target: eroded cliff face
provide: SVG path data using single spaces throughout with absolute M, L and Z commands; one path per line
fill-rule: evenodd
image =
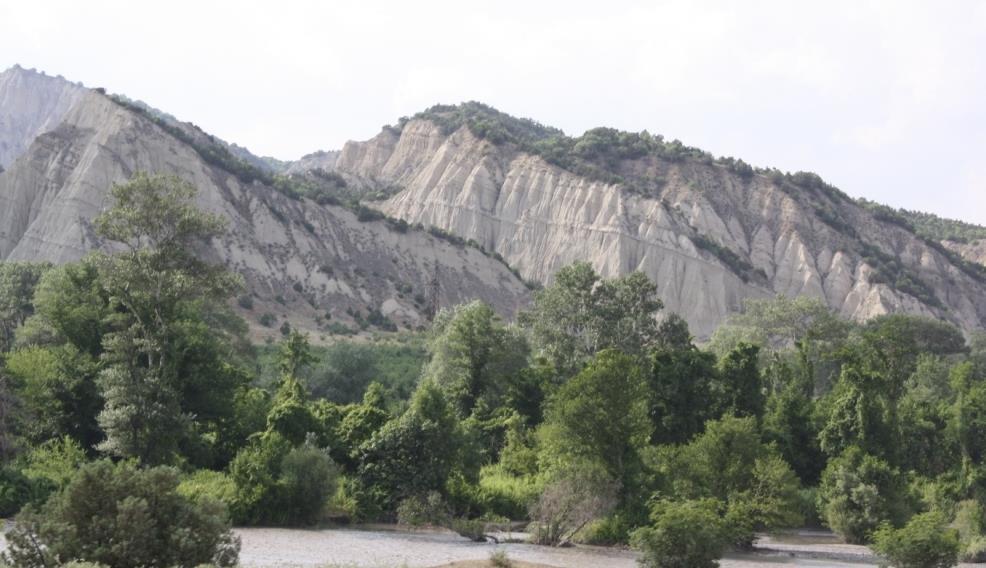
M 80 85 L 69 82 L 59 77 L 53 77 L 34 71 L 15 66 L 0 74 L 0 170 L 8 168 L 15 158 L 24 152 L 37 136 L 57 126 L 68 111 L 87 90 Z
M 215 240 L 203 254 L 242 274 L 257 301 L 253 309 L 244 313 L 258 334 L 269 333 L 257 325 L 259 313 L 270 312 L 301 328 L 314 330 L 332 320 L 351 324 L 357 311 L 364 317 L 372 310 L 379 310 L 401 327 L 422 324 L 432 281 L 437 278 L 440 305 L 448 305 L 481 297 L 503 314 L 509 317 L 530 298 L 526 287 L 502 264 L 469 247 L 457 247 L 421 231 L 396 232 L 380 221 L 361 223 L 346 209 L 291 199 L 257 182 L 245 185 L 228 172 L 204 162 L 196 151 L 159 128 L 154 123 L 99 94 L 87 91 L 54 129 L 40 136 L 0 177 L 0 259 L 50 260 L 57 263 L 77 260 L 90 250 L 103 246 L 92 229 L 92 219 L 108 206 L 108 190 L 113 183 L 126 181 L 135 171 L 176 174 L 199 188 L 198 201 L 201 207 L 230 219 L 228 235 Z
M 620 169 L 639 178 L 659 180 L 642 196 L 621 186 L 590 180 L 546 163 L 542 158 L 477 138 L 465 126 L 447 136 L 431 121 L 415 118 L 400 130 L 388 129 L 367 142 L 348 142 L 334 164 L 338 172 L 377 183 L 396 184 L 404 190 L 378 205 L 384 212 L 412 223 L 437 226 L 502 254 L 525 278 L 547 283 L 557 269 L 575 260 L 589 261 L 608 278 L 640 269 L 655 281 L 668 309 L 684 315 L 697 336 L 706 337 L 748 297 L 809 295 L 820 297 L 846 317 L 861 320 L 893 311 L 942 316 L 967 329 L 983 328 L 986 317 L 986 287 L 905 229 L 880 221 L 848 199 L 818 190 L 807 190 L 764 175 L 741 176 L 720 165 L 692 160 L 673 162 L 651 157 L 620 163 Z M 919 299 L 886 277 L 888 258 L 900 263 L 895 275 L 918 278 L 934 297 Z M 710 241 L 726 247 L 750 267 L 741 269 L 708 246 L 695 246 Z
M 943 245 L 956 252 L 968 261 L 977 263 L 986 266 L 986 239 L 979 239 L 967 243 L 963 243 L 948 241 L 944 241 Z

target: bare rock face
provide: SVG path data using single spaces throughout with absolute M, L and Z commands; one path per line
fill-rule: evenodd
M 258 334 L 267 333 L 256 323 L 265 311 L 305 329 L 316 329 L 333 321 L 351 326 L 375 311 L 387 317 L 400 328 L 420 325 L 435 293 L 441 306 L 481 298 L 508 317 L 529 300 L 528 291 L 506 266 L 472 248 L 455 246 L 421 231 L 393 229 L 382 221 L 360 222 L 350 210 L 290 198 L 258 182 L 244 183 L 229 172 L 205 162 L 196 151 L 144 117 L 95 92 L 85 91 L 57 127 L 41 135 L 0 177 L 0 259 L 63 262 L 77 260 L 89 251 L 103 246 L 92 229 L 92 219 L 108 206 L 108 191 L 112 184 L 125 181 L 137 171 L 176 174 L 199 188 L 198 200 L 201 207 L 230 219 L 228 235 L 215 240 L 203 254 L 243 275 L 256 303 L 244 312 Z
M 335 163 L 336 170 L 345 175 L 401 186 L 403 190 L 378 205 L 384 212 L 412 223 L 434 225 L 499 253 L 527 279 L 548 283 L 556 269 L 577 260 L 588 260 L 607 278 L 640 269 L 656 283 L 668 309 L 684 315 L 698 337 L 707 337 L 729 314 L 739 309 L 743 298 L 806 295 L 820 297 L 844 316 L 859 320 L 895 311 L 943 317 L 969 330 L 986 326 L 986 285 L 904 228 L 883 222 L 837 191 L 799 187 L 779 177 L 755 174 L 744 177 L 719 164 L 688 159 L 673 162 L 651 156 L 622 162 L 619 167 L 641 178 L 660 180 L 644 194 L 632 192 L 621 184 L 609 184 L 576 175 L 507 144 L 495 145 L 476 136 L 465 125 L 449 134 L 427 119 L 412 119 L 399 130 L 390 127 L 368 142 L 347 142 Z
M 959 254 L 968 261 L 977 263 L 986 267 L 986 239 L 981 239 L 966 243 L 962 243 L 950 241 L 944 241 L 943 244 L 950 249 Z
M 329 171 L 335 169 L 335 164 L 339 155 L 339 151 L 319 151 L 304 156 L 300 159 L 287 165 L 285 173 L 291 174 L 296 173 L 303 173 L 318 169 L 323 169 Z
M 9 167 L 16 157 L 23 153 L 37 136 L 57 126 L 65 114 L 81 97 L 86 89 L 80 85 L 69 82 L 60 77 L 52 77 L 36 71 L 14 66 L 0 74 L 0 171 Z

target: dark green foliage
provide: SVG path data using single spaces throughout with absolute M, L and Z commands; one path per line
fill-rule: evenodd
M 942 356 L 955 355 L 966 351 L 965 339 L 961 331 L 950 323 L 927 317 L 902 314 L 894 314 L 875 317 L 868 321 L 860 332 L 866 346 L 875 350 L 874 363 L 885 372 L 889 381 L 888 392 L 892 398 L 898 399 L 903 391 L 905 381 L 915 372 L 918 360 L 922 353 Z
M 753 265 L 747 261 L 730 249 L 697 232 L 691 239 L 697 248 L 711 253 L 736 274 L 745 282 L 748 282 L 751 277 L 760 276 Z M 761 279 L 766 280 L 766 275 L 763 274 Z
M 319 521 L 328 499 L 334 491 L 338 480 L 338 472 L 327 452 L 314 446 L 310 439 L 296 447 L 277 433 L 269 433 L 254 440 L 238 454 L 229 466 L 230 478 L 236 487 L 231 509 L 235 522 L 247 524 L 271 524 L 310 525 Z
M 812 172 L 799 171 L 792 174 L 790 173 L 784 175 L 785 180 L 794 185 L 807 190 L 820 196 L 826 197 L 833 202 L 846 201 L 850 200 L 849 196 L 843 192 L 827 183 L 818 175 Z
M 547 468 L 564 469 L 583 462 L 599 466 L 615 482 L 621 485 L 626 492 L 634 487 L 633 476 L 639 473 L 641 449 L 649 442 L 652 427 L 647 415 L 647 401 L 646 386 L 633 358 L 613 350 L 607 350 L 599 353 L 578 375 L 562 386 L 549 402 L 545 420 L 539 433 L 542 446 L 542 460 Z
M 13 466 L 0 468 L 0 517 L 8 518 L 14 516 L 27 504 L 33 502 L 43 502 L 53 489 L 45 480 L 29 479 L 20 469 Z
M 829 456 L 834 457 L 853 446 L 875 455 L 887 457 L 894 452 L 894 436 L 891 412 L 892 407 L 882 387 L 882 376 L 869 372 L 862 371 L 855 366 L 845 366 L 837 386 L 829 396 L 827 402 L 827 417 L 819 436 L 821 447 Z
M 942 309 L 943 305 L 934 293 L 933 288 L 920 277 L 903 264 L 898 257 L 883 252 L 879 247 L 865 243 L 861 243 L 861 256 L 866 263 L 873 267 L 873 271 L 870 277 L 870 282 L 877 284 L 887 284 L 898 290 L 908 294 L 928 305 Z
M 323 348 L 313 348 L 317 361 L 308 372 L 301 373 L 305 383 L 314 397 L 328 399 L 338 403 L 347 404 L 360 401 L 371 382 L 377 381 L 385 390 L 388 398 L 398 400 L 408 400 L 413 392 L 428 356 L 423 344 L 423 337 L 409 334 L 370 343 L 364 342 L 337 341 Z
M 715 417 L 717 412 L 716 405 L 711 404 L 718 380 L 715 355 L 695 349 L 681 350 L 660 350 L 653 355 L 648 381 L 651 394 L 649 415 L 653 424 L 652 442 L 656 444 L 677 444 L 684 443 L 703 430 L 706 421 Z
M 307 444 L 292 450 L 285 455 L 281 463 L 279 490 L 281 494 L 280 506 L 285 515 L 291 515 L 286 521 L 293 524 L 316 524 L 320 519 L 328 499 L 336 491 L 337 471 L 327 452 Z
M 941 512 L 929 512 L 916 515 L 902 528 L 896 529 L 885 523 L 873 535 L 873 549 L 898 568 L 949 568 L 957 564 L 960 546 L 958 531 L 948 527 L 948 519 Z
M 26 440 L 34 444 L 63 435 L 69 435 L 85 448 L 92 448 L 103 439 L 97 423 L 97 416 L 103 404 L 96 382 L 99 366 L 96 360 L 69 344 L 52 348 L 32 347 L 19 349 L 8 355 L 5 363 L 6 373 L 11 385 L 18 394 L 24 410 L 31 417 L 21 424 L 20 431 Z
M 468 102 L 460 105 L 437 105 L 415 116 L 436 123 L 447 136 L 465 125 L 473 135 L 497 145 L 511 144 L 529 153 L 540 156 L 548 162 L 582 176 L 608 183 L 622 183 L 626 181 L 617 173 L 622 162 L 651 156 L 677 163 L 688 158 L 711 161 L 709 153 L 687 146 L 676 140 L 667 143 L 661 135 L 654 136 L 645 131 L 639 133 L 625 132 L 610 128 L 596 128 L 586 131 L 581 137 L 569 137 L 559 130 L 545 126 L 528 119 L 517 119 L 478 102 Z M 655 180 L 649 180 L 647 191 L 654 191 Z M 631 183 L 627 188 L 634 188 L 636 183 Z M 401 128 L 406 119 L 402 119 Z
M 967 362 L 953 368 L 951 380 L 953 387 L 957 392 L 957 398 L 953 406 L 954 430 L 963 459 L 963 472 L 974 479 L 979 477 L 973 470 L 981 470 L 986 459 L 986 385 L 971 363 Z M 981 480 L 975 485 L 983 485 Z M 979 493 L 984 490 L 979 486 Z
M 817 484 L 825 460 L 818 442 L 818 429 L 815 423 L 815 403 L 811 396 L 812 385 L 808 383 L 808 377 L 795 377 L 787 365 L 775 361 L 770 370 L 774 376 L 776 388 L 767 401 L 767 407 L 763 422 L 764 439 L 768 442 L 773 443 L 785 460 L 797 474 L 804 484 Z
M 431 121 L 440 127 L 444 134 L 449 135 L 465 125 L 478 137 L 488 139 L 495 144 L 506 142 L 531 141 L 562 134 L 559 130 L 544 126 L 528 119 L 517 119 L 481 103 L 475 102 L 469 102 L 459 105 L 436 105 L 418 114 L 413 118 L 423 118 Z M 402 119 L 401 129 L 406 120 Z
M 827 525 L 851 543 L 861 543 L 868 542 L 874 530 L 885 520 L 900 525 L 910 512 L 911 504 L 900 472 L 884 461 L 865 453 L 857 447 L 850 447 L 841 455 L 830 461 L 822 476 L 818 500 L 819 511 Z
M 363 506 L 386 513 L 396 511 L 398 504 L 409 497 L 426 495 L 432 491 L 443 492 L 448 478 L 462 463 L 461 453 L 465 448 L 465 442 L 454 413 L 438 386 L 431 381 L 424 381 L 411 401 L 411 407 L 404 415 L 387 423 L 359 448 L 358 480 L 362 490 Z
M 51 268 L 50 264 L 22 262 L 0 262 L 0 354 L 8 351 L 13 344 L 14 330 L 25 322 L 35 311 L 33 300 L 35 291 L 43 274 Z
M 504 325 L 490 305 L 476 301 L 443 311 L 436 316 L 433 326 L 433 337 L 427 346 L 432 359 L 425 369 L 425 376 L 433 379 L 447 394 L 450 401 L 460 418 L 467 418 L 481 404 L 486 408 L 495 408 L 503 405 L 506 387 L 521 373 L 527 358 L 528 344 L 515 330 Z
M 758 494 L 762 505 L 768 500 L 768 494 L 763 491 L 771 492 L 769 499 L 779 499 L 776 510 L 781 511 L 793 501 L 792 492 L 797 490 L 798 484 L 786 463 L 781 460 L 774 449 L 763 443 L 756 422 L 753 418 L 738 418 L 731 415 L 706 424 L 706 430 L 689 444 L 679 447 L 662 467 L 666 467 L 675 493 L 696 497 L 711 497 L 723 503 L 735 502 L 742 495 Z M 773 483 L 762 483 L 767 478 L 772 479 Z M 779 472 L 772 469 L 780 468 Z
M 349 471 L 355 470 L 358 462 L 361 446 L 372 438 L 375 433 L 379 430 L 391 419 L 391 414 L 387 411 L 382 384 L 377 383 L 371 383 L 365 393 L 361 404 L 344 407 L 342 418 L 337 428 L 337 436 L 336 459 Z
M 721 402 L 723 412 L 742 417 L 749 416 L 759 419 L 763 416 L 765 405 L 765 388 L 759 368 L 759 346 L 744 343 L 739 345 L 723 357 L 719 364 L 720 384 L 720 391 L 719 398 Z
M 9 543 L 8 556 L 14 566 L 28 568 L 51 566 L 68 559 L 98 563 L 116 567 L 149 567 L 192 566 L 209 563 L 219 566 L 234 566 L 238 560 L 239 541 L 231 532 L 224 506 L 208 501 L 194 502 L 177 493 L 178 473 L 171 468 L 136 469 L 129 461 L 118 464 L 101 461 L 82 467 L 63 491 L 55 495 L 42 507 L 23 511 L 7 537 Z
M 366 320 L 369 324 L 385 331 L 396 332 L 397 328 L 396 324 L 387 316 L 382 313 L 379 309 L 373 308 L 368 312 Z
M 896 217 L 904 219 L 918 234 L 937 241 L 945 240 L 964 243 L 986 238 L 986 227 L 956 220 L 942 218 L 933 214 L 901 209 L 893 212 Z
M 633 536 L 634 546 L 642 552 L 641 565 L 647 568 L 716 568 L 728 544 L 728 536 L 714 500 L 663 502 L 656 505 L 652 514 L 652 525 L 638 530 Z

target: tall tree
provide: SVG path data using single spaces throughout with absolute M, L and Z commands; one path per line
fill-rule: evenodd
M 706 421 L 716 417 L 719 409 L 713 402 L 718 379 L 715 356 L 711 353 L 693 349 L 683 350 L 659 350 L 653 354 L 647 379 L 650 393 L 649 401 L 650 405 L 649 413 L 653 426 L 652 442 L 656 444 L 679 444 L 687 442 L 703 430 Z
M 631 479 L 639 467 L 641 449 L 648 444 L 652 427 L 649 417 L 646 387 L 637 364 L 633 358 L 612 349 L 601 352 L 577 375 L 558 390 L 549 402 L 545 421 L 539 432 L 545 469 L 562 469 L 581 462 L 601 466 L 614 482 L 620 483 L 626 492 L 632 488 Z
M 895 453 L 893 413 L 889 409 L 890 403 L 882 387 L 884 380 L 880 375 L 859 369 L 856 365 L 851 364 L 844 367 L 837 386 L 829 396 L 827 419 L 819 435 L 821 447 L 831 458 L 854 446 L 873 455 L 889 458 Z
M 104 340 L 106 367 L 100 377 L 106 403 L 99 421 L 107 437 L 102 447 L 106 452 L 125 457 L 135 457 L 146 463 L 160 463 L 170 460 L 189 418 L 183 411 L 178 383 L 181 364 L 177 338 L 188 304 L 201 300 L 221 302 L 230 297 L 239 281 L 221 267 L 208 264 L 195 256 L 196 247 L 222 231 L 225 224 L 220 217 L 200 211 L 193 204 L 196 188 L 176 177 L 138 173 L 127 183 L 114 185 L 110 191 L 115 204 L 96 219 L 96 232 L 121 252 L 96 256 L 100 280 L 122 322 L 119 329 Z
M 529 332 L 536 350 L 567 377 L 576 373 L 583 364 L 602 349 L 615 348 L 634 356 L 643 356 L 647 348 L 655 343 L 659 335 L 656 315 L 663 305 L 656 295 L 656 286 L 641 273 L 635 273 L 612 280 L 602 280 L 588 263 L 577 262 L 558 271 L 552 285 L 536 293 L 530 310 L 521 314 L 519 321 Z
M 0 262 L 0 354 L 7 351 L 13 346 L 14 331 L 28 319 L 34 312 L 33 298 L 35 289 L 42 275 L 52 267 L 47 263 L 15 262 Z
M 763 415 L 765 404 L 765 391 L 762 377 L 759 368 L 759 347 L 748 343 L 741 343 L 723 357 L 719 364 L 721 399 L 724 413 L 730 413 L 737 416 L 750 416 L 760 419 Z
M 526 366 L 528 347 L 523 337 L 517 330 L 504 325 L 490 306 L 479 300 L 440 312 L 434 323 L 433 337 L 428 346 L 432 357 L 424 372 L 424 376 L 432 378 L 448 393 L 449 399 L 461 418 L 468 417 L 483 398 L 486 406 L 491 408 L 501 405 L 507 387 Z

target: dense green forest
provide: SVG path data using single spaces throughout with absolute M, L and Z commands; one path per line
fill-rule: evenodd
M 527 520 L 537 543 L 629 544 L 641 550 L 643 566 L 713 566 L 726 549 L 751 547 L 755 533 L 802 526 L 827 526 L 852 543 L 870 543 L 897 566 L 943 566 L 986 557 L 986 337 L 968 336 L 947 323 L 915 316 L 886 315 L 860 325 L 842 320 L 816 299 L 752 300 L 699 348 L 680 317 L 664 312 L 654 284 L 639 272 L 607 281 L 582 262 L 563 268 L 514 323 L 505 321 L 479 300 L 440 311 L 427 331 L 374 342 L 349 341 L 316 348 L 294 330 L 277 346 L 253 346 L 246 339 L 246 324 L 230 309 L 243 285 L 238 277 L 193 255 L 199 243 L 224 231 L 224 220 L 194 209 L 194 188 L 175 178 L 140 174 L 111 190 L 115 204 L 95 221 L 96 232 L 112 249 L 63 266 L 16 262 L 0 263 L 0 516 L 15 516 L 6 563 L 34 568 L 81 560 L 112 566 L 235 565 L 239 545 L 229 526 L 379 521 L 439 525 L 476 539 L 506 520 Z

